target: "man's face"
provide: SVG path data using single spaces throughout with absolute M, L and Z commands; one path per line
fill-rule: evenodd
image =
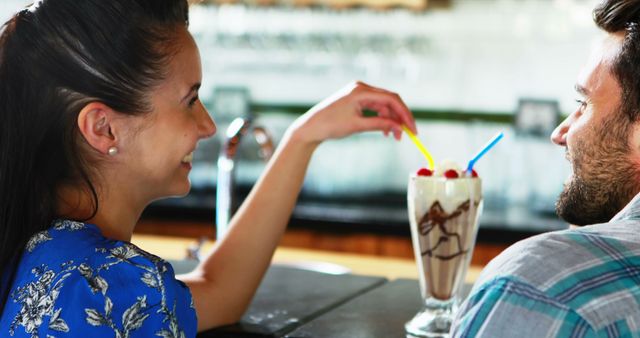
M 558 126 L 551 136 L 553 142 L 566 148 L 566 156 L 572 167 L 573 173 L 568 179 L 556 205 L 557 214 L 571 224 L 583 225 L 607 222 L 630 201 L 640 189 L 640 165 L 637 140 L 640 134 L 628 120 L 620 109 L 622 89 L 612 70 L 613 61 L 619 52 L 624 38 L 624 34 L 609 34 L 605 39 L 595 46 L 589 61 L 580 74 L 576 87 L 579 97 L 577 110 Z

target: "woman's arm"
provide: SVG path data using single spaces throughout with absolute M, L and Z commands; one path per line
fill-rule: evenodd
M 208 255 L 195 271 L 187 275 L 179 276 L 191 289 L 198 318 L 198 331 L 238 321 L 247 308 L 269 265 L 273 254 L 287 225 L 303 181 L 312 153 L 321 142 L 327 139 L 344 137 L 357 132 L 379 129 L 387 134 L 391 131 L 398 140 L 401 135 L 401 125 L 405 124 L 415 132 L 415 125 L 411 113 L 396 94 L 358 82 L 349 86 L 315 106 L 308 112 L 295 121 L 286 133 L 265 171 L 231 221 L 229 230 L 225 236 Z M 378 112 L 379 117 L 363 117 L 362 112 L 365 108 Z

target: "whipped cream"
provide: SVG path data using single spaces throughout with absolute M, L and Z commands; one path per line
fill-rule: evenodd
M 458 174 L 462 174 L 462 170 L 460 166 L 454 161 L 449 159 L 446 159 L 436 165 L 434 169 L 433 176 L 440 177 L 444 176 L 444 173 L 449 170 L 455 170 Z
M 422 176 L 412 175 L 409 180 L 408 192 L 409 206 L 413 205 L 416 210 L 410 211 L 410 215 L 424 215 L 437 200 L 444 210 L 449 213 L 454 211 L 458 206 L 467 201 L 474 201 L 476 204 L 480 202 L 482 198 L 481 180 L 477 177 L 473 178 L 469 177 L 463 177 L 452 179 L 446 178 L 442 176 Z

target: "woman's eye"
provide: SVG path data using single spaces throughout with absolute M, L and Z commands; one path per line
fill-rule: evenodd
M 585 107 L 587 104 L 587 102 L 585 100 L 579 99 L 574 100 L 578 103 L 581 108 Z
M 188 106 L 191 107 L 198 101 L 199 97 L 197 95 L 195 96 L 188 102 Z

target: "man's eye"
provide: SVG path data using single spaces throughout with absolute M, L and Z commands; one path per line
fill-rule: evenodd
M 588 104 L 587 103 L 585 100 L 579 99 L 574 100 L 581 106 L 579 107 L 584 107 Z

